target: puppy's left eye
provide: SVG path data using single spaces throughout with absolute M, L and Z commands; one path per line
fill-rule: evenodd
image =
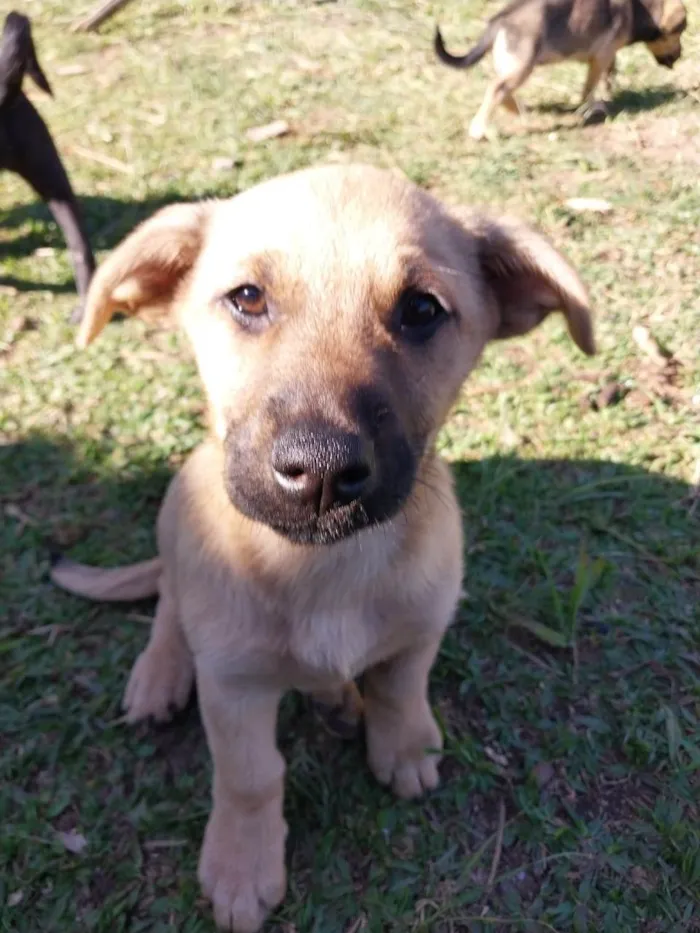
M 430 293 L 409 289 L 400 298 L 397 307 L 397 324 L 402 335 L 414 342 L 423 342 L 430 339 L 447 317 L 448 313 L 435 296 Z
M 223 301 L 229 310 L 237 317 L 246 319 L 259 318 L 267 313 L 267 302 L 263 291 L 255 285 L 245 284 L 233 290 L 225 295 Z

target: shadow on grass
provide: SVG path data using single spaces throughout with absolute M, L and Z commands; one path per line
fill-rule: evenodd
M 362 912 L 372 918 L 369 929 L 404 931 L 417 903 L 432 902 L 438 921 L 477 914 L 488 901 L 492 916 L 552 918 L 570 888 L 573 865 L 592 905 L 590 917 L 614 899 L 618 930 L 627 930 L 624 912 L 693 880 L 691 813 L 698 786 L 692 698 L 700 690 L 698 636 L 700 536 L 685 484 L 635 467 L 591 460 L 563 461 L 494 457 L 453 465 L 467 534 L 466 599 L 434 670 L 432 696 L 447 738 L 442 787 L 424 804 L 396 802 L 369 778 L 360 741 L 343 744 L 323 734 L 296 697 L 282 705 L 279 740 L 288 762 L 287 807 L 292 886 L 280 918 L 300 930 L 342 929 Z M 146 640 L 149 606 L 94 606 L 55 591 L 46 580 L 49 550 L 58 546 L 78 559 L 108 566 L 153 555 L 153 524 L 173 466 L 161 461 L 132 463 L 117 475 L 107 469 L 108 444 L 78 439 L 73 445 L 38 436 L 0 448 L 0 487 L 3 600 L 6 613 L 2 678 L 4 695 L 13 699 L 0 710 L 0 732 L 6 737 L 2 794 L 10 794 L 21 834 L 0 853 L 12 869 L 13 887 L 27 891 L 19 931 L 36 929 L 58 904 L 31 880 L 60 872 L 84 915 L 106 923 L 129 895 L 134 923 L 151 920 L 155 897 L 181 917 L 201 914 L 195 878 L 197 852 L 209 803 L 209 760 L 197 713 L 191 708 L 168 728 L 124 728 L 118 703 L 131 664 Z M 89 836 L 91 860 L 31 847 L 27 839 L 77 827 Z M 509 823 L 495 879 L 486 894 L 484 885 L 490 857 L 475 856 L 493 836 L 501 800 Z M 653 865 L 658 884 L 619 886 L 621 856 L 630 864 Z M 665 912 L 685 909 L 682 900 L 663 902 Z M 587 585 L 581 586 L 581 567 L 593 567 Z M 175 840 L 171 845 L 148 847 L 148 840 Z M 542 869 L 530 870 L 534 850 Z M 482 930 L 476 921 L 459 929 Z
M 616 116 L 622 113 L 641 113 L 655 109 L 682 97 L 682 92 L 670 86 L 646 89 L 642 91 L 628 90 L 629 89 L 616 91 L 608 105 L 610 116 Z M 580 104 L 580 100 L 575 103 L 549 102 L 543 102 L 532 106 L 532 110 L 537 113 L 558 115 L 562 116 L 575 114 Z
M 75 294 L 76 288 L 74 281 L 72 279 L 61 282 L 52 283 L 38 282 L 31 280 L 19 278 L 13 275 L 0 275 L 0 286 L 11 289 L 17 292 L 31 292 L 36 291 L 49 292 L 56 295 L 65 294 Z M 0 249 L 0 258 L 3 252 Z
M 203 192 L 186 198 L 174 188 L 146 199 L 130 200 L 103 196 L 81 195 L 79 199 L 92 249 L 96 252 L 111 249 L 127 235 L 137 225 L 168 204 L 213 197 L 213 193 Z M 18 259 L 29 256 L 40 248 L 67 249 L 62 233 L 52 218 L 46 205 L 37 199 L 7 210 L 0 209 L 0 229 L 22 231 L 18 235 L 0 242 L 0 268 L 3 260 Z M 74 291 L 75 286 L 72 280 L 62 283 L 37 283 L 19 278 L 13 275 L 0 275 L 0 285 L 12 287 L 22 292 L 35 290 L 48 291 L 58 294 Z M 33 193 L 27 188 L 29 200 Z M 222 196 L 219 190 L 216 196 Z
M 645 89 L 640 91 L 627 89 L 618 91 L 614 96 L 610 106 L 611 114 L 615 116 L 620 113 L 643 113 L 665 105 L 683 97 L 682 92 L 678 89 L 671 86 Z

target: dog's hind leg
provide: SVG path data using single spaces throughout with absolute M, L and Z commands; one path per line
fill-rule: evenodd
M 488 88 L 481 106 L 471 122 L 469 132 L 470 137 L 477 140 L 483 139 L 487 134 L 488 121 L 494 108 L 501 105 L 512 112 L 521 113 L 520 109 L 514 96 L 515 91 L 524 83 L 534 67 L 536 52 L 534 45 L 522 46 L 515 49 L 510 49 L 505 31 L 501 30 L 496 37 L 493 48 L 493 60 L 497 78 Z
M 88 243 L 78 202 L 72 194 L 70 198 L 48 200 L 47 204 L 67 243 L 74 271 L 77 291 L 80 298 L 80 303 L 71 317 L 72 323 L 79 323 L 83 315 L 83 308 L 89 285 L 95 270 L 95 261 L 90 247 Z
M 363 714 L 363 700 L 358 688 L 354 681 L 350 681 L 335 690 L 316 691 L 312 692 L 312 701 L 322 723 L 330 733 L 341 738 L 353 738 L 357 733 Z
M 79 205 L 60 157 L 49 131 L 43 120 L 28 99 L 22 95 L 13 104 L 9 112 L 5 116 L 8 137 L 12 147 L 12 162 L 9 168 L 19 174 L 47 204 L 66 241 L 74 271 L 77 291 L 81 301 L 79 312 L 82 317 L 82 307 L 95 267 L 95 262 L 84 225 Z M 72 321 L 80 320 L 75 315 Z
M 182 709 L 187 704 L 192 688 L 194 677 L 194 666 L 177 613 L 177 605 L 173 591 L 166 574 L 162 573 L 160 584 L 160 596 L 148 644 L 133 666 L 123 700 L 127 721 L 132 723 L 151 717 L 158 721 L 168 721 L 175 711 Z
M 509 112 L 522 118 L 524 117 L 525 109 L 518 101 L 513 93 L 507 93 L 501 102 L 503 107 Z

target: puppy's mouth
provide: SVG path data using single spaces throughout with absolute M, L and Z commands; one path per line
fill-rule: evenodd
M 267 502 L 265 496 L 250 496 L 227 478 L 226 486 L 228 495 L 234 507 L 253 521 L 264 525 L 294 544 L 310 546 L 329 546 L 352 536 L 368 528 L 380 525 L 388 521 L 399 513 L 407 500 L 412 482 L 405 493 L 398 490 L 388 496 L 375 495 L 368 501 L 356 500 L 346 505 L 338 506 L 322 514 L 293 515 L 273 500 Z
M 271 517 L 266 521 L 259 516 L 257 520 L 262 521 L 275 532 L 295 544 L 315 545 L 327 546 L 351 537 L 366 529 L 384 523 L 400 511 L 403 502 L 396 502 L 395 508 L 373 515 L 368 512 L 364 504 L 360 502 L 354 502 L 350 505 L 346 505 L 306 521 L 284 522 Z
M 674 66 L 677 61 L 679 56 L 668 55 L 666 56 L 662 56 L 657 58 L 657 63 L 661 66 L 672 70 Z

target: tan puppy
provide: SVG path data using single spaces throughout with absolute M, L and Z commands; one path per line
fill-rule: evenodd
M 213 437 L 194 452 L 168 490 L 158 521 L 159 558 L 131 568 L 103 572 L 60 563 L 53 574 L 60 585 L 93 598 L 134 598 L 158 591 L 160 598 L 150 641 L 134 668 L 124 697 L 129 720 L 163 716 L 186 703 L 194 678 L 214 765 L 213 802 L 198 873 L 220 928 L 247 933 L 257 930 L 285 892 L 283 793 L 284 762 L 274 742 L 279 697 L 292 687 L 340 702 L 346 684 L 365 671 L 365 716 L 369 765 L 378 779 L 406 798 L 437 786 L 441 735 L 428 701 L 428 675 L 459 598 L 462 576 L 461 520 L 448 467 L 435 455 L 435 436 L 488 340 L 526 333 L 552 311 L 563 310 L 572 338 L 585 353 L 595 352 L 587 296 L 575 272 L 546 240 L 522 224 L 451 211 L 403 179 L 373 168 L 328 166 L 274 179 L 230 200 L 167 207 L 132 233 L 97 270 L 78 341 L 88 345 L 118 308 L 136 311 L 154 302 L 169 303 L 192 343 L 210 405 Z
M 671 68 L 681 55 L 681 35 L 686 27 L 686 10 L 681 0 L 514 0 L 488 22 L 486 29 L 474 48 L 462 57 L 447 53 L 440 31 L 436 30 L 434 42 L 435 52 L 442 62 L 452 67 L 470 68 L 492 49 L 496 80 L 489 86 L 480 109 L 471 123 L 469 133 L 473 139 L 486 137 L 488 122 L 493 109 L 500 104 L 511 112 L 521 113 L 514 94 L 525 82 L 535 67 L 570 60 L 588 63 L 588 73 L 582 96 L 582 108 L 589 108 L 601 77 L 606 79 L 609 93 L 617 52 L 622 48 L 638 42 L 644 42 L 659 64 Z

